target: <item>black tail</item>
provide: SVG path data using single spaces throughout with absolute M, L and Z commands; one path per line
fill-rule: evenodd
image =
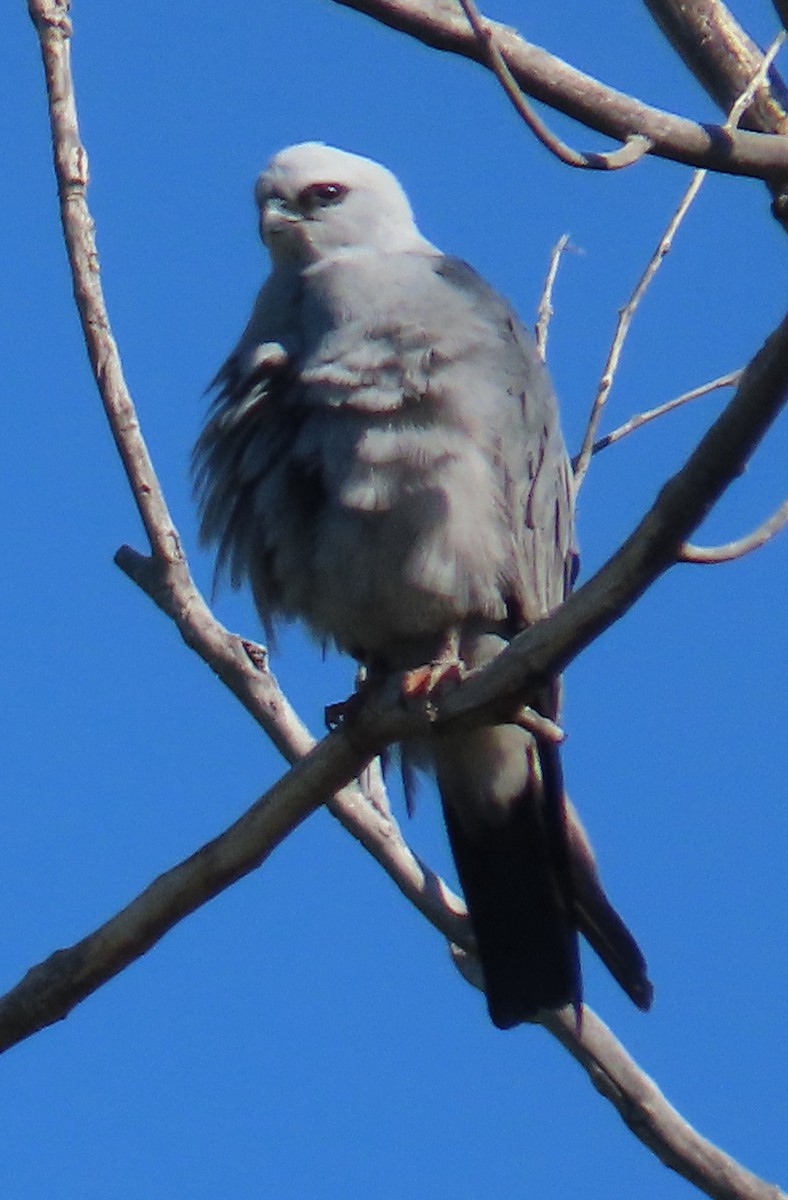
M 450 800 L 444 799 L 444 814 L 457 869 L 471 918 L 485 980 L 488 1007 L 493 1024 L 504 1029 L 535 1018 L 541 1009 L 581 1003 L 581 981 L 577 936 L 573 920 L 561 892 L 549 837 L 538 802 L 527 794 L 517 798 L 503 818 L 468 830 L 455 814 Z
M 538 1011 L 573 1004 L 578 1011 L 583 998 L 577 932 L 582 932 L 636 1005 L 649 1008 L 653 994 L 644 959 L 632 935 L 608 901 L 600 883 L 590 845 L 577 815 L 565 799 L 557 747 L 544 745 L 536 755 L 533 743 L 521 730 L 520 754 L 531 761 L 513 798 L 506 797 L 501 768 L 517 736 L 512 726 L 468 735 L 449 763 L 445 754 L 438 754 L 438 777 L 450 842 L 474 929 L 485 980 L 489 1013 L 495 1025 L 503 1029 L 536 1018 Z M 480 787 L 480 758 L 488 751 L 488 786 Z M 461 770 L 475 757 L 474 770 Z

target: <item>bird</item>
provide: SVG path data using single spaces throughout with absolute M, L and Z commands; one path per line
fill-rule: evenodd
M 393 173 L 374 160 L 318 142 L 304 142 L 277 152 L 255 183 L 260 232 L 272 264 L 240 339 L 212 382 L 214 397 L 192 458 L 202 543 L 217 547 L 217 567 L 237 586 L 248 584 L 269 638 L 280 623 L 299 619 L 322 645 L 332 644 L 361 663 L 371 681 L 419 679 L 445 680 L 488 664 L 519 632 L 549 615 L 567 598 L 577 569 L 572 477 L 551 382 L 532 338 L 507 302 L 466 261 L 444 254 L 420 233 L 406 193 Z M 435 774 L 453 856 L 471 920 L 492 1023 L 505 1030 L 571 1004 L 580 1015 L 583 995 L 578 936 L 582 933 L 638 1008 L 649 1009 L 653 991 L 641 949 L 602 888 L 589 840 L 564 788 L 558 745 L 513 720 L 470 730 L 436 731 L 401 748 L 406 760 Z M 558 719 L 560 680 L 551 680 L 527 701 L 544 718 Z

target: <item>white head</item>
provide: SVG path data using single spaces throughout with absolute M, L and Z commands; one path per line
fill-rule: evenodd
M 260 211 L 261 235 L 275 263 L 309 264 L 342 250 L 362 247 L 390 251 L 433 249 L 417 230 L 409 202 L 398 181 L 390 171 L 369 159 L 315 142 L 308 142 L 288 147 L 277 154 L 258 178 L 254 192 Z

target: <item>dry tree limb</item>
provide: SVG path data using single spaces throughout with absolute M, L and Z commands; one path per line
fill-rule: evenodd
M 653 507 L 618 553 L 555 614 L 526 631 L 492 663 L 437 700 L 435 723 L 482 718 L 499 710 L 502 696 L 520 696 L 560 669 L 631 606 L 648 585 L 674 561 L 679 546 L 742 467 L 788 397 L 788 317 L 748 366 L 736 395 L 681 471 L 666 484 Z M 189 911 L 261 861 L 291 826 L 294 810 L 304 815 L 314 807 L 313 797 L 325 794 L 353 776 L 382 745 L 418 731 L 425 715 L 396 708 L 388 710 L 362 710 L 351 740 L 343 728 L 333 732 L 228 831 L 155 881 L 144 893 L 92 935 L 29 971 L 19 985 L 0 1000 L 0 1046 L 8 1046 L 66 1015 L 77 1002 L 141 954 Z M 620 1088 L 621 1058 L 618 1046 L 591 1036 L 597 1025 L 590 1010 L 585 1009 L 580 1037 L 573 1018 L 563 1027 L 560 1014 L 545 1017 L 545 1023 L 582 1064 L 598 1087 L 601 1080 L 614 1080 L 616 1087 L 601 1087 L 643 1142 L 712 1196 L 748 1200 L 783 1197 L 781 1193 L 758 1180 L 756 1189 L 742 1167 L 726 1174 L 723 1188 L 712 1160 L 698 1180 L 698 1163 L 709 1161 L 709 1146 L 697 1136 L 674 1138 L 675 1113 L 627 1057 L 627 1091 Z M 472 946 L 468 924 L 454 908 L 441 880 L 425 878 L 412 897 L 438 928 L 467 952 Z M 384 860 L 390 824 L 380 820 L 376 858 Z M 401 878 L 402 866 L 390 859 L 386 868 L 407 894 Z M 363 803 L 367 816 L 375 810 Z
M 29 11 L 40 38 L 49 102 L 50 120 L 61 218 L 74 287 L 74 293 L 88 354 L 110 428 L 153 552 L 173 564 L 182 561 L 180 542 L 154 472 L 125 382 L 116 344 L 107 321 L 92 220 L 84 200 L 89 176 L 87 154 L 80 140 L 70 67 L 69 42 L 71 31 L 68 0 L 30 0 Z
M 569 234 L 563 234 L 553 248 L 537 311 L 537 318 L 534 329 L 534 334 L 537 350 L 543 362 L 546 360 L 549 325 L 553 315 L 552 298 L 554 286 L 561 257 L 569 242 Z
M 669 1102 L 653 1080 L 642 1070 L 599 1017 L 584 1007 L 581 1032 L 577 1037 L 575 1015 L 572 1009 L 563 1010 L 544 1018 L 544 1024 L 588 1073 L 595 1088 L 612 1103 L 632 1132 L 668 1166 L 715 1200 L 785 1200 L 785 1194 L 780 1188 L 761 1179 L 696 1131 Z
M 746 32 L 733 14 L 721 0 L 694 0 L 690 5 L 684 0 L 645 0 L 646 7 L 675 50 L 721 110 L 727 112 L 757 71 L 762 60 L 762 51 Z M 772 71 L 769 80 L 762 76 L 756 92 L 750 96 L 741 123 L 744 128 L 769 133 L 788 133 L 788 89 L 776 71 Z
M 497 78 L 518 113 L 540 142 L 564 164 L 580 169 L 609 170 L 620 169 L 634 164 L 650 151 L 653 144 L 648 138 L 638 134 L 629 135 L 623 145 L 614 151 L 604 152 L 585 152 L 575 150 L 555 134 L 539 116 L 528 102 L 507 64 L 496 38 L 496 28 L 494 24 L 483 19 L 473 0 L 459 0 L 477 39 L 483 48 L 486 62 Z
M 736 385 L 741 378 L 742 370 L 740 369 L 721 376 L 687 391 L 667 402 L 635 415 L 606 435 L 594 442 L 591 450 L 594 455 L 627 436 L 644 425 L 695 399 L 721 388 Z
M 775 37 L 767 50 L 753 65 L 753 74 L 740 94 L 735 98 L 731 106 L 729 114 L 723 128 L 729 130 L 737 128 L 748 113 L 755 99 L 763 93 L 771 97 L 771 92 L 767 84 L 767 78 L 777 55 L 786 39 L 786 32 L 782 29 Z M 788 114 L 784 114 L 782 133 L 788 132 Z
M 728 543 L 712 547 L 704 547 L 685 542 L 679 550 L 679 561 L 700 564 L 714 564 L 731 561 L 742 557 L 759 548 L 776 536 L 788 522 L 788 499 L 769 518 L 748 535 Z
M 115 555 L 116 564 L 174 620 L 186 644 L 199 653 L 248 710 L 290 764 L 308 755 L 317 744 L 279 688 L 261 647 L 250 653 L 250 644 L 225 629 L 212 614 L 190 576 L 187 562 L 143 440 L 111 330 L 101 285 L 99 259 L 86 197 L 87 156 L 80 139 L 70 66 L 69 41 L 71 33 L 66 0 L 31 0 L 29 8 L 40 38 L 49 95 L 55 165 L 64 232 L 74 283 L 75 297 L 100 396 L 150 543 L 150 557 L 124 546 Z M 323 804 L 378 860 L 389 859 L 400 886 L 405 885 L 411 900 L 432 904 L 435 896 L 452 897 L 449 888 L 415 858 L 389 813 L 383 825 L 382 781 L 374 776 L 375 797 L 364 797 L 357 786 L 344 789 L 332 798 L 324 791 L 309 802 L 308 812 Z M 291 810 L 290 830 L 308 813 L 299 801 Z M 451 917 L 465 911 L 457 897 L 450 900 Z M 266 854 L 288 830 L 265 841 Z M 274 806 L 265 821 L 281 821 Z
M 494 31 L 497 45 L 505 55 L 507 66 L 522 91 L 585 125 L 624 143 L 633 135 L 641 135 L 653 143 L 650 153 L 695 167 L 777 181 L 788 173 L 788 144 L 777 138 L 711 125 L 703 125 L 647 105 L 596 80 L 534 44 L 528 43 L 511 27 L 485 19 Z M 383 24 L 403 32 L 436 49 L 460 55 L 487 66 L 486 55 L 459 4 L 450 4 L 443 0 L 334 0 L 335 3 L 364 13 Z

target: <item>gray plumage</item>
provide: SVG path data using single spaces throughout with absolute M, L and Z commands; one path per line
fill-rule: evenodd
M 280 618 L 301 618 L 321 641 L 330 640 L 368 666 L 372 676 L 408 670 L 455 653 L 468 668 L 487 662 L 519 630 L 553 610 L 567 596 L 575 566 L 571 477 L 550 382 L 529 336 L 507 304 L 466 263 L 443 255 L 418 232 L 407 198 L 393 175 L 378 164 L 316 142 L 280 151 L 257 181 L 256 195 L 272 266 L 238 346 L 216 376 L 217 398 L 194 454 L 204 540 L 215 543 L 235 585 L 248 580 L 267 630 Z M 576 929 L 581 928 L 636 1003 L 647 1008 L 652 994 L 640 951 L 604 896 L 582 828 L 565 801 L 557 753 L 514 724 L 430 739 L 407 752 L 436 772 L 454 854 L 476 933 L 492 1019 L 502 1028 L 535 1017 L 540 1009 L 581 1001 Z M 558 684 L 546 687 L 538 702 L 545 715 L 556 716 Z

